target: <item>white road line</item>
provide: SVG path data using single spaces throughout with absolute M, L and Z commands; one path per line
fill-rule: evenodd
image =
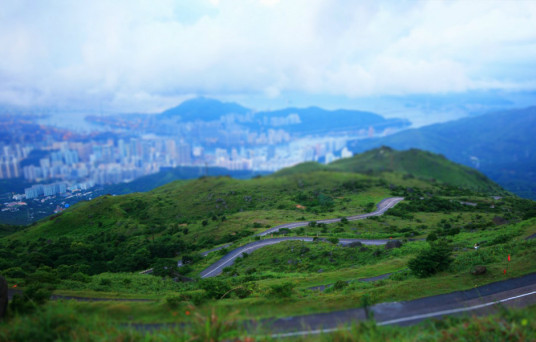
M 388 325 L 420 319 L 428 318 L 438 316 L 451 314 L 455 313 L 475 310 L 489 306 L 517 299 L 535 294 L 536 294 L 536 290 L 531 292 L 520 295 L 482 304 L 476 305 L 469 307 L 460 308 L 447 310 L 439 311 L 433 313 L 417 315 L 381 322 L 377 325 Z
M 470 311 L 506 302 L 517 299 L 536 294 L 536 290 L 531 292 L 499 300 L 485 303 L 468 307 L 439 311 L 431 313 L 417 315 L 385 321 L 377 323 L 378 326 L 388 325 L 420 319 L 428 318 L 445 315 L 462 312 Z M 274 338 L 283 337 L 288 337 L 310 335 L 314 335 L 322 333 L 328 333 L 340 330 L 349 330 L 349 327 L 341 327 L 339 328 L 317 329 L 313 330 L 292 332 L 270 335 Z

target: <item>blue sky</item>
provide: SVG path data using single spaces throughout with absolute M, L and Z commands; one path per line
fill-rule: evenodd
M 536 1 L 486 1 L 482 0 L 444 1 L 396 1 L 260 0 L 140 1 L 128 0 L 106 1 L 0 1 L 0 103 L 30 106 L 54 106 L 126 112 L 156 112 L 196 95 L 211 96 L 222 99 L 245 99 L 249 97 L 283 102 L 288 94 L 298 94 L 315 104 L 315 98 L 336 98 L 355 99 L 387 95 L 440 94 L 493 89 L 512 91 L 536 89 Z

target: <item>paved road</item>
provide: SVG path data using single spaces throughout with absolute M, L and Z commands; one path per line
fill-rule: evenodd
M 199 255 L 206 256 L 210 253 L 216 251 L 229 247 L 232 243 L 228 243 L 211 249 L 204 252 L 200 253 L 201 254 Z M 179 260 L 177 264 L 177 267 L 182 267 L 183 265 L 183 264 L 182 260 Z
M 201 278 L 213 277 L 221 274 L 222 269 L 233 264 L 236 258 L 240 256 L 244 253 L 250 253 L 257 249 L 284 241 L 295 240 L 311 242 L 314 238 L 306 237 L 283 237 L 279 238 L 267 239 L 249 243 L 230 252 L 219 260 L 204 270 L 200 274 Z M 360 220 L 368 217 L 381 215 L 404 199 L 403 197 L 395 197 L 391 198 L 387 198 L 378 203 L 376 211 L 369 213 L 347 217 L 348 221 Z M 255 236 L 264 236 L 278 231 L 282 228 L 292 229 L 309 225 L 309 221 L 304 222 L 297 222 L 280 225 L 269 229 Z M 386 244 L 388 240 L 341 239 L 338 242 L 343 245 L 358 241 L 364 244 L 373 245 L 381 245 Z M 324 223 L 329 224 L 341 221 L 341 218 L 335 218 L 316 221 L 318 223 Z M 229 245 L 218 247 L 206 252 L 205 255 L 212 251 L 219 250 Z M 182 266 L 182 262 L 179 261 L 178 266 Z
M 522 277 L 500 281 L 468 290 L 460 291 L 403 302 L 391 302 L 378 304 L 370 307 L 377 325 L 399 325 L 403 326 L 415 324 L 423 320 L 431 318 L 440 318 L 451 315 L 484 315 L 496 313 L 499 305 L 510 307 L 524 307 L 536 304 L 536 272 Z M 271 332 L 274 338 L 301 336 L 323 333 L 328 333 L 340 329 L 344 329 L 344 325 L 355 323 L 366 319 L 365 313 L 362 308 L 355 308 L 324 313 L 287 317 L 275 319 L 265 319 L 258 322 L 249 321 L 243 322 L 246 328 L 254 334 L 259 332 L 259 326 Z M 144 331 L 154 331 L 178 326 L 178 324 L 165 324 L 154 323 L 150 324 L 132 324 L 127 326 Z M 356 307 L 360 304 L 355 302 Z
M 386 211 L 391 208 L 404 199 L 403 197 L 394 197 L 392 198 L 387 198 L 378 203 L 376 211 L 369 213 L 347 217 L 348 221 L 361 220 L 373 216 L 378 216 L 382 215 Z M 304 221 L 302 222 L 298 222 L 283 224 L 269 229 L 261 233 L 256 234 L 256 236 L 265 236 L 273 233 L 278 231 L 282 228 L 294 229 L 295 228 L 307 226 L 311 221 Z M 332 219 L 327 219 L 315 221 L 318 223 L 322 223 L 329 224 L 341 221 L 341 218 L 336 218 Z
M 281 237 L 279 238 L 273 238 L 256 241 L 237 248 L 233 250 L 211 265 L 200 273 L 201 278 L 213 277 L 222 273 L 222 269 L 233 264 L 236 258 L 240 256 L 244 253 L 248 254 L 260 248 L 285 241 L 297 240 L 298 241 L 312 242 L 314 238 L 310 237 Z M 375 240 L 359 239 L 339 239 L 339 244 L 346 245 L 355 242 L 360 242 L 365 245 L 383 245 L 390 241 L 389 239 L 379 239 Z
M 467 313 L 479 315 L 488 314 L 496 312 L 498 304 L 510 307 L 523 307 L 536 304 L 536 273 L 518 278 L 500 281 L 465 291 L 461 291 L 403 302 L 394 302 L 377 304 L 370 308 L 378 325 L 408 325 L 415 324 L 427 318 L 438 318 L 450 315 L 459 315 Z M 265 320 L 260 324 L 273 332 L 275 337 L 298 336 L 332 331 L 343 325 L 357 322 L 365 319 L 365 313 L 363 309 L 358 308 L 325 313 L 288 317 L 279 319 Z

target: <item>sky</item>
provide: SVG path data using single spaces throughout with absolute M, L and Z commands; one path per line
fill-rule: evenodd
M 316 104 L 314 99 L 327 98 L 357 99 L 385 95 L 444 94 L 495 89 L 507 91 L 536 90 L 536 1 L 527 0 L 491 1 L 478 0 L 442 1 L 217 0 L 173 1 L 169 0 L 63 1 L 22 1 L 0 0 L 0 104 L 24 106 L 47 106 L 116 112 L 157 112 L 175 105 L 188 98 L 200 95 L 224 99 L 241 99 L 254 98 L 283 103 L 292 94 Z

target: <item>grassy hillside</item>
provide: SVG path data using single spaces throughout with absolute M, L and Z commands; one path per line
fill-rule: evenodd
M 0 273 L 8 279 L 10 285 L 25 289 L 26 293 L 10 306 L 11 324 L 0 324 L 0 337 L 20 332 L 25 323 L 20 319 L 56 321 L 58 314 L 68 326 L 73 326 L 75 317 L 82 317 L 85 322 L 94 322 L 97 317 L 111 324 L 150 323 L 193 323 L 190 313 L 205 316 L 214 310 L 227 318 L 233 311 L 237 321 L 332 311 L 356 307 L 365 301 L 372 303 L 406 300 L 464 289 L 536 271 L 536 239 L 525 239 L 536 233 L 536 212 L 534 202 L 504 193 L 502 198 L 492 197 L 501 189 L 479 174 L 436 155 L 419 151 L 398 152 L 383 148 L 326 166 L 308 162 L 269 176 L 240 180 L 224 177 L 204 177 L 194 180 L 173 182 L 146 193 L 102 197 L 75 205 L 62 213 L 0 239 Z M 239 257 L 216 278 L 200 279 L 199 272 L 236 247 L 269 237 L 253 237 L 254 233 L 282 223 L 340 217 L 370 212 L 382 198 L 401 195 L 406 199 L 379 217 L 328 224 L 315 223 L 276 234 L 283 235 L 317 237 L 314 242 L 291 241 L 265 247 Z M 143 298 L 153 300 L 146 302 L 45 302 L 47 290 L 70 296 L 109 298 Z M 402 246 L 338 246 L 337 241 L 344 238 L 400 240 Z M 377 276 L 392 273 L 388 278 L 372 283 L 363 282 L 358 279 Z M 477 265 L 487 266 L 487 273 L 477 277 L 469 272 Z M 203 256 L 199 253 L 229 242 L 229 247 Z M 507 276 L 503 272 L 506 254 L 512 256 Z M 74 329 L 88 329 L 90 323 L 81 323 Z M 151 267 L 153 275 L 138 273 Z M 224 338 L 234 339 L 238 336 L 231 333 Z M 481 246 L 477 252 L 473 247 L 476 242 Z
M 383 173 L 394 172 L 410 178 L 414 177 L 428 181 L 443 183 L 458 187 L 497 194 L 504 192 L 501 187 L 476 170 L 450 161 L 443 156 L 416 149 L 412 149 L 400 152 L 385 146 L 355 155 L 351 158 L 340 159 L 328 165 L 311 162 L 303 163 L 293 167 L 284 169 L 274 174 L 276 177 L 299 173 L 319 171 L 333 171 L 350 172 L 371 175 L 379 175 Z
M 389 146 L 396 149 L 405 149 L 416 148 L 442 154 L 455 162 L 474 167 L 508 190 L 528 198 L 536 199 L 536 190 L 534 186 L 536 182 L 536 154 L 533 148 L 536 144 L 536 106 L 528 108 L 498 112 L 404 131 L 382 138 L 356 141 L 349 147 L 355 152 L 361 152 L 381 146 Z

